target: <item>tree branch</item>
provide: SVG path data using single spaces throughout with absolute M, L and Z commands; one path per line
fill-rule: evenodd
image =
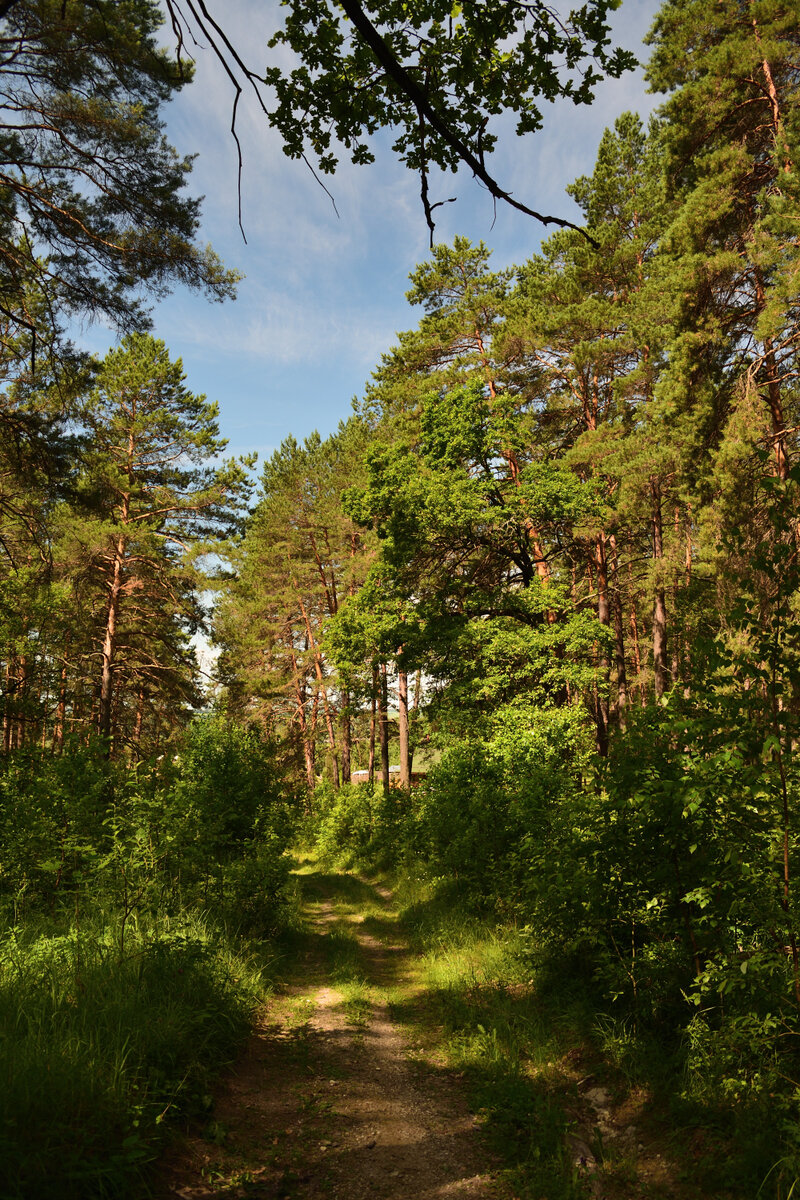
M 356 0 L 337 0 L 341 7 L 388 76 L 411 101 L 420 117 L 424 117 L 433 129 L 471 170 L 476 178 L 483 182 L 490 194 L 545 225 L 552 224 L 580 232 L 592 245 L 597 246 L 596 242 L 580 227 L 565 219 L 541 214 L 519 201 L 502 189 L 465 142 L 460 139 L 439 116 L 413 78 L 395 56 L 373 25 Z

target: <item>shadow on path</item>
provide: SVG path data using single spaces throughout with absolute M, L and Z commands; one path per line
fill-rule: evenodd
M 453 1196 L 482 1200 L 500 1195 L 490 1162 L 457 1080 L 452 1073 L 414 1060 L 404 1036 L 390 1018 L 389 1001 L 424 1002 L 414 982 L 414 958 L 400 934 L 390 895 L 376 883 L 350 874 L 322 871 L 305 861 L 296 873 L 303 895 L 304 929 L 293 937 L 284 982 L 264 1010 L 244 1054 L 223 1083 L 205 1128 L 186 1135 L 161 1164 L 154 1191 L 157 1200 L 198 1200 L 202 1197 L 337 1197 L 346 1200 L 423 1200 Z

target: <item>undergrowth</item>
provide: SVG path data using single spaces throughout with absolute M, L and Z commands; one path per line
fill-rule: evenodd
M 118 925 L 96 922 L 66 932 L 10 930 L 0 942 L 0 1194 L 7 1200 L 62 1200 L 144 1194 L 147 1165 L 158 1151 L 165 1118 L 195 1113 L 211 1106 L 210 1085 L 218 1068 L 233 1056 L 248 1026 L 251 1010 L 264 995 L 263 965 L 252 954 L 244 955 L 198 916 L 153 923 L 129 932 L 121 954 Z
M 1 1200 L 120 1200 L 147 1195 L 148 1164 L 157 1156 L 167 1124 L 210 1108 L 212 1082 L 221 1065 L 233 1059 L 247 1032 L 252 1009 L 265 995 L 264 971 L 275 954 L 273 938 L 292 920 L 293 904 L 285 848 L 292 829 L 291 801 L 267 745 L 223 716 L 196 721 L 173 757 L 135 765 L 109 760 L 103 742 L 70 745 L 61 756 L 33 747 L 5 759 L 0 774 L 0 1192 Z

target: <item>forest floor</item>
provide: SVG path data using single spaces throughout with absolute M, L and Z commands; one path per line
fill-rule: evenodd
M 284 979 L 257 1019 L 248 1046 L 221 1083 L 210 1118 L 176 1140 L 158 1168 L 154 1186 L 155 1200 L 268 1200 L 331 1197 L 340 1200 L 513 1200 L 522 1195 L 544 1200 L 553 1185 L 553 1197 L 595 1197 L 604 1200 L 688 1200 L 702 1195 L 676 1165 L 667 1131 L 648 1114 L 647 1096 L 629 1091 L 619 1096 L 583 1050 L 570 1050 L 523 1081 L 539 1090 L 531 1116 L 541 1138 L 555 1143 L 548 1151 L 526 1145 L 524 1172 L 505 1169 L 488 1144 L 485 1114 L 471 1112 L 466 1081 L 443 1050 L 440 1016 L 426 991 L 420 960 L 404 938 L 391 893 L 380 884 L 346 872 L 329 872 L 310 859 L 297 870 L 304 927 L 280 968 Z M 518 1089 L 512 1084 L 506 1107 L 516 1109 Z M 524 1125 L 508 1112 L 513 1139 Z M 506 988 L 505 1002 L 518 1003 L 516 988 Z M 539 1165 L 530 1177 L 531 1152 Z

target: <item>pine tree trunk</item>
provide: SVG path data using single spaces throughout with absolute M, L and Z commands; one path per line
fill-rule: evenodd
M 53 751 L 59 753 L 63 749 L 66 712 L 66 704 L 70 638 L 67 634 L 65 640 L 62 664 L 59 681 L 58 701 L 53 736 Z
M 313 652 L 315 669 L 319 688 L 322 698 L 334 776 L 334 786 L 338 790 L 340 786 L 339 762 L 333 721 L 323 674 L 321 656 L 318 650 L 308 615 L 302 598 L 298 596 L 299 604 L 304 621 L 309 644 Z
M 388 701 L 388 691 L 387 668 L 385 663 L 380 663 L 379 711 L 378 717 L 381 758 L 381 775 L 384 795 L 388 797 L 390 784 L 389 759 Z
M 132 746 L 138 758 L 139 747 L 140 747 L 144 713 L 144 703 L 145 695 L 144 684 L 141 682 L 138 690 L 136 713 L 134 727 L 132 735 Z
M 377 668 L 373 665 L 372 674 L 371 709 L 369 740 L 368 779 L 370 786 L 374 786 L 375 770 L 376 726 L 376 715 L 378 688 L 378 677 Z
M 412 712 L 417 713 L 420 704 L 422 680 L 422 674 L 421 669 L 417 669 L 414 686 L 414 696 L 412 706 Z M 413 764 L 415 748 L 409 737 L 409 775 L 413 774 Z
M 525 500 L 521 499 L 520 503 L 523 509 L 523 525 L 529 537 L 533 551 L 536 571 L 541 581 L 545 584 L 550 580 L 551 571 L 543 550 L 540 533 L 526 510 Z M 480 330 L 475 329 L 475 343 L 483 366 L 492 405 L 497 401 L 498 396 L 496 384 L 491 372 L 490 362 Z M 513 483 L 518 490 L 522 485 L 519 461 L 513 448 L 501 448 L 500 452 L 506 463 Z M 548 623 L 554 623 L 556 618 L 554 612 L 547 612 Z
M 306 714 L 306 695 L 305 686 L 300 683 L 300 674 L 295 653 L 292 648 L 291 658 L 294 675 L 295 697 L 297 709 L 297 718 L 300 729 L 307 784 L 309 792 L 313 791 L 315 784 L 315 755 L 314 751 L 315 729 L 316 722 L 314 721 L 312 730 L 309 732 Z
M 610 665 L 605 645 L 601 644 L 598 661 L 597 708 L 596 712 L 597 744 L 598 755 L 606 756 L 608 751 Z M 602 531 L 597 537 L 594 550 L 597 573 L 597 613 L 599 622 L 607 627 L 611 624 L 608 595 L 608 575 L 605 545 L 605 536 Z
M 16 728 L 15 739 L 15 748 L 20 749 L 27 743 L 27 718 L 25 707 L 27 695 L 28 671 L 28 657 L 24 655 L 19 658 L 19 663 L 17 675 L 17 711 L 15 724 Z
M 667 664 L 667 616 L 664 585 L 662 576 L 663 550 L 663 533 L 660 486 L 654 476 L 650 483 L 653 506 L 652 515 L 653 537 L 653 557 L 657 564 L 657 576 L 654 597 L 653 622 L 653 657 L 654 689 L 656 701 L 663 696 L 669 685 L 669 670 Z
M 341 726 L 342 782 L 348 785 L 351 781 L 352 727 L 348 691 L 342 690 L 342 711 L 340 721 Z
M 673 630 L 671 638 L 671 680 L 676 683 L 681 675 L 681 642 L 677 617 L 679 610 L 679 589 L 676 575 L 676 580 L 671 592 L 673 615 Z M 681 538 L 681 518 L 680 507 L 676 505 L 674 511 L 674 528 L 676 549 L 680 546 Z
M 11 749 L 13 724 L 12 711 L 12 698 L 14 677 L 11 653 L 9 655 L 6 665 L 5 677 L 5 696 L 3 726 L 3 745 L 5 754 L 9 754 Z
M 117 642 L 117 630 L 119 607 L 122 589 L 122 569 L 125 551 L 125 538 L 119 537 L 115 551 L 102 650 L 102 661 L 97 718 L 97 731 L 101 736 L 109 738 L 111 734 L 114 673 L 114 664 Z
M 410 787 L 411 777 L 408 700 L 408 683 L 407 672 L 398 669 L 398 723 L 400 768 L 399 779 L 399 786 L 406 789 Z
M 611 533 L 609 540 L 611 551 L 612 579 L 613 584 L 611 592 L 614 626 L 615 650 L 615 663 L 617 675 L 617 695 L 616 710 L 620 728 L 625 729 L 625 715 L 628 705 L 628 692 L 625 647 L 623 613 L 619 579 L 618 553 L 615 535 Z
M 638 616 L 632 566 L 629 560 L 628 567 L 631 601 L 630 624 L 632 639 L 634 666 L 639 688 L 639 697 L 641 705 L 645 707 L 647 702 L 646 690 L 642 681 L 642 672 Z

